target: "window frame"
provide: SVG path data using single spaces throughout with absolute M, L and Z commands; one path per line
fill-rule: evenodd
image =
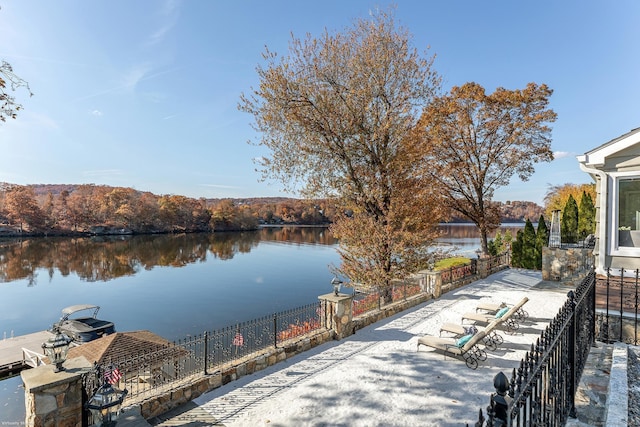
M 610 250 L 608 255 L 614 256 L 631 257 L 640 257 L 640 247 L 635 247 L 619 246 L 619 220 L 620 186 L 620 182 L 631 179 L 640 179 L 640 171 L 626 171 L 622 172 L 609 172 L 610 186 L 611 190 L 608 195 L 608 203 L 611 208 L 608 215 L 609 246 Z

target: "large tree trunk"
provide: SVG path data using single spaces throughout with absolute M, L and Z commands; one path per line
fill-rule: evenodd
M 489 255 L 488 244 L 488 231 L 486 227 L 482 226 L 479 226 L 480 230 L 481 246 L 482 256 L 487 256 Z

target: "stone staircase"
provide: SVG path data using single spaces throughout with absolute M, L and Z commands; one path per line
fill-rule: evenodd
M 608 344 L 596 341 L 595 347 L 591 348 L 578 388 L 575 400 L 577 419 L 570 418 L 566 424 L 567 427 L 626 427 L 628 416 L 628 387 L 627 372 L 628 346 L 622 343 Z

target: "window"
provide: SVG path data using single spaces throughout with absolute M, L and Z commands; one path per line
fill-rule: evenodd
M 632 179 L 620 179 L 618 185 L 618 243 L 618 247 L 640 247 L 640 178 L 634 178 Z

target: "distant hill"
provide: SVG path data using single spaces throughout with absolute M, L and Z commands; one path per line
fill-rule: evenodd
M 501 205 L 502 213 L 502 222 L 523 222 L 529 219 L 533 222 L 537 222 L 539 218 L 544 212 L 544 208 L 533 202 L 525 201 L 509 201 L 505 203 L 497 202 Z M 267 205 L 276 205 L 290 203 L 294 203 L 301 199 L 285 197 L 247 197 L 243 198 L 205 198 L 207 205 L 215 205 L 223 200 L 231 200 L 235 205 L 242 206 L 249 206 L 253 207 Z M 28 186 L 33 189 L 36 196 L 45 196 L 50 193 L 55 197 L 65 191 L 71 193 L 81 184 L 34 184 Z M 469 222 L 466 218 L 462 218 L 453 214 L 451 222 Z M 15 184 L 1 182 L 0 185 L 0 190 Z M 116 188 L 108 186 L 96 185 L 97 187 Z

